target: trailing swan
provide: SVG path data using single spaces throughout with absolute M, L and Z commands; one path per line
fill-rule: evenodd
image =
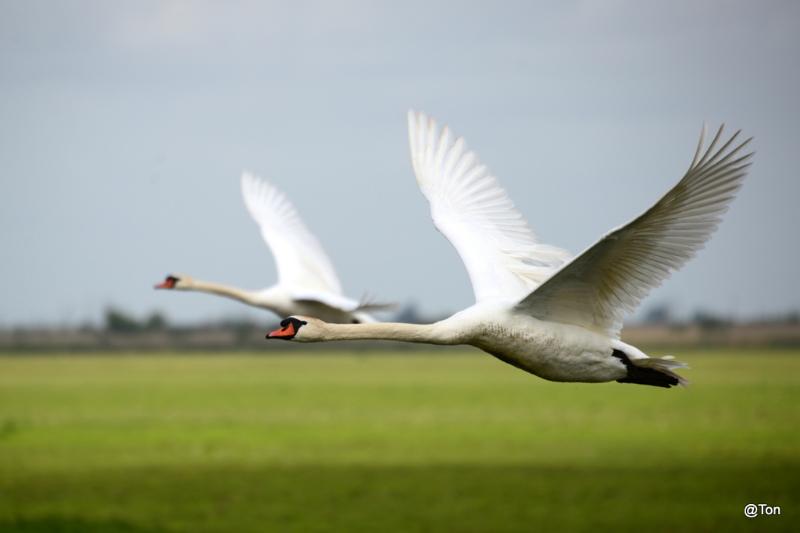
M 280 316 L 300 314 L 316 317 L 334 323 L 361 323 L 375 321 L 366 311 L 385 308 L 389 306 L 353 300 L 343 295 L 340 283 L 330 260 L 317 239 L 306 227 L 295 208 L 284 194 L 271 184 L 245 171 L 241 179 L 241 189 L 248 212 L 259 226 L 263 239 L 271 250 L 275 259 L 278 275 L 278 283 L 266 289 L 253 291 L 196 279 L 184 274 L 170 274 L 154 288 L 204 292 L 234 299 L 249 305 L 269 310 Z

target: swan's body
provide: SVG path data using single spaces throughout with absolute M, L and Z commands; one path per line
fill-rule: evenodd
M 465 309 L 441 321 L 426 325 L 396 323 L 352 324 L 331 324 L 308 317 L 295 316 L 306 324 L 295 328 L 296 334 L 292 339 L 304 342 L 314 342 L 340 340 L 385 340 L 444 345 L 473 345 L 511 365 L 551 381 L 605 382 L 626 378 L 626 367 L 622 360 L 611 355 L 616 350 L 623 350 L 630 357 L 645 357 L 639 350 L 622 342 L 577 326 L 543 321 L 511 311 L 512 303 L 480 303 Z M 270 334 L 271 339 L 282 337 L 278 332 Z
M 301 316 L 288 318 L 268 337 L 309 341 L 381 339 L 438 344 L 465 344 L 475 346 L 518 368 L 552 381 L 592 382 L 619 381 L 669 387 L 685 381 L 671 370 L 684 365 L 669 358 L 652 358 L 620 340 L 623 316 L 635 308 L 644 296 L 696 253 L 714 230 L 742 182 L 752 154 L 736 157 L 747 141 L 731 149 L 736 134 L 715 152 L 722 127 L 704 152 L 702 135 L 694 160 L 682 180 L 646 212 L 628 224 L 612 231 L 572 260 L 564 250 L 540 244 L 502 188 L 460 138 L 454 139 L 447 127 L 440 133 L 435 122 L 422 114 L 408 114 L 412 160 L 419 186 L 429 201 L 435 225 L 452 243 L 466 265 L 477 300 L 476 304 L 444 320 L 430 325 L 394 324 L 337 325 Z
M 286 196 L 270 184 L 248 173 L 243 173 L 241 183 L 244 200 L 249 212 L 260 228 L 263 239 L 272 251 L 276 262 L 279 280 L 276 285 L 262 290 L 247 290 L 212 282 L 197 280 L 185 274 L 171 274 L 155 288 L 203 292 L 230 298 L 255 307 L 266 309 L 280 316 L 299 314 L 315 317 L 334 323 L 361 323 L 374 321 L 364 310 L 385 306 L 362 303 L 343 296 L 340 283 L 330 260 L 315 236 L 311 234 Z

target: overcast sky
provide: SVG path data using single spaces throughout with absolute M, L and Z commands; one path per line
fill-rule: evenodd
M 414 302 L 432 314 L 462 308 L 474 301 L 469 281 L 455 250 L 435 231 L 409 163 L 405 113 L 409 108 L 422 109 L 454 129 L 495 173 L 542 239 L 578 253 L 606 231 L 640 213 L 680 178 L 690 161 L 702 122 L 725 123 L 755 137 L 756 162 L 737 200 L 707 248 L 644 302 L 643 308 L 666 302 L 684 314 L 701 308 L 741 318 L 800 308 L 798 215 L 800 131 L 800 3 L 788 1 L 562 2 L 270 2 L 0 1 L 0 327 L 39 323 L 68 324 L 99 320 L 105 305 L 116 305 L 142 315 L 156 309 L 181 322 L 232 316 L 273 317 L 209 295 L 155 292 L 151 286 L 172 270 L 248 288 L 263 288 L 275 282 L 274 262 L 243 206 L 239 190 L 240 171 L 248 168 L 284 189 L 331 256 L 348 294 L 358 297 L 367 291 L 387 301 Z

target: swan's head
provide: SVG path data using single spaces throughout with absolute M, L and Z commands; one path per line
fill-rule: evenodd
M 318 319 L 304 316 L 291 316 L 280 321 L 280 328 L 270 332 L 266 336 L 267 339 L 273 339 L 292 340 L 302 342 L 312 342 L 321 340 L 324 336 L 324 322 Z
M 191 277 L 183 274 L 169 274 L 164 280 L 164 281 L 154 286 L 155 289 L 163 289 L 186 290 L 190 288 L 193 281 Z

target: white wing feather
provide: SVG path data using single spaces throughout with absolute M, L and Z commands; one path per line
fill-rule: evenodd
M 354 312 L 360 309 L 360 302 L 339 294 L 327 292 L 304 290 L 305 291 L 298 290 L 291 293 L 292 299 L 297 302 L 314 302 L 324 304 L 331 308 L 347 312 Z
M 457 250 L 467 270 L 478 302 L 493 299 L 519 299 L 536 287 L 568 260 L 569 254 L 564 250 L 539 243 L 525 220 L 516 209 L 505 191 L 472 151 L 468 150 L 463 138 L 455 139 L 447 126 L 440 132 L 436 122 L 424 114 L 410 111 L 408 115 L 412 165 L 420 188 L 430 204 L 432 218 L 436 227 Z
M 628 224 L 613 230 L 561 269 L 517 305 L 517 309 L 543 320 L 572 324 L 603 332 L 618 338 L 625 315 L 634 310 L 645 296 L 701 249 L 716 228 L 741 185 L 753 153 L 737 156 L 750 139 L 730 149 L 739 132 L 735 133 L 722 147 L 714 151 L 723 131 L 721 126 L 708 148 L 703 152 L 705 128 L 701 136 L 695 156 L 685 176 L 651 208 Z
M 258 225 L 265 242 L 271 250 L 275 260 L 280 284 L 290 290 L 311 293 L 315 292 L 341 294 L 341 286 L 331 262 L 318 240 L 306 227 L 293 205 L 283 193 L 267 182 L 245 171 L 240 179 L 244 201 L 249 212 Z

